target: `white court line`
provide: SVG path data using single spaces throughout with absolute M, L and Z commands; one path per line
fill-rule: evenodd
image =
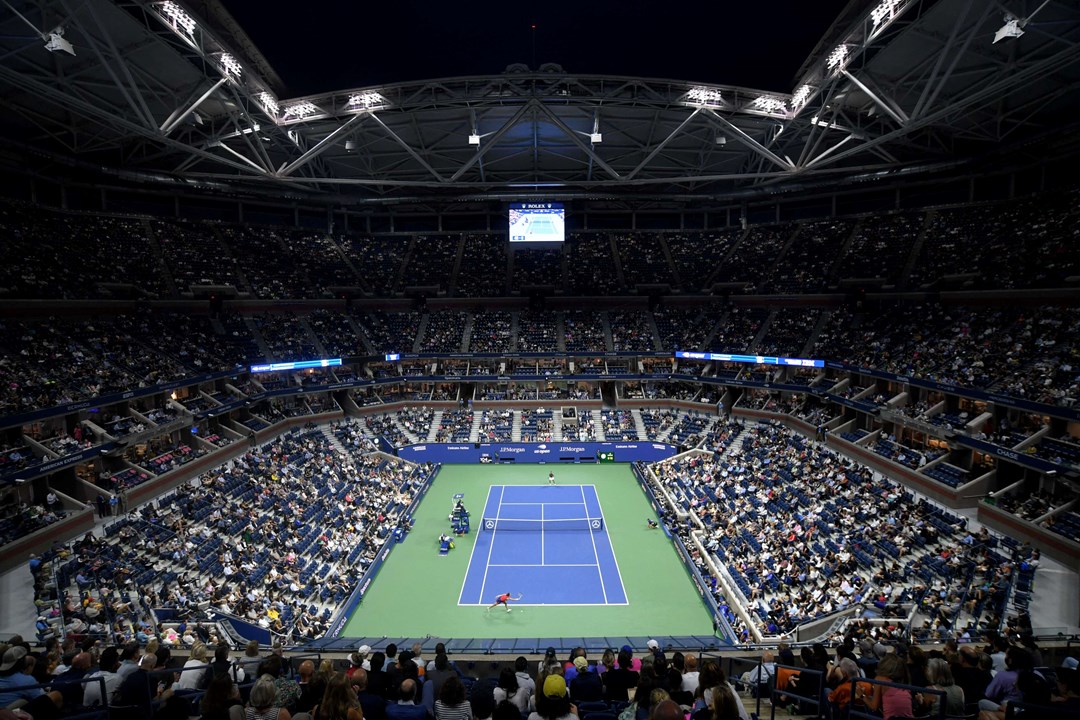
M 520 505 L 524 506 L 547 505 L 579 505 L 582 503 L 574 502 L 559 502 L 542 501 L 538 502 L 504 502 L 500 505 Z M 517 488 L 521 486 L 513 486 Z
M 628 602 L 614 603 L 531 603 L 515 602 L 515 606 L 528 607 L 572 607 L 593 606 L 597 607 L 630 605 Z M 487 603 L 459 603 L 458 606 L 465 606 L 486 607 Z
M 486 585 L 487 577 L 490 566 L 490 558 L 495 542 L 495 535 L 497 531 L 497 523 L 501 510 L 501 499 L 505 490 L 505 486 L 498 486 L 500 489 L 500 504 L 496 514 L 495 523 L 492 529 L 488 554 L 485 564 L 484 574 L 481 588 L 480 597 L 482 602 Z
M 599 509 L 605 534 L 607 535 L 609 547 L 611 551 L 612 558 L 615 562 L 619 583 L 627 600 L 623 603 L 612 603 L 617 605 L 622 604 L 629 605 L 629 596 L 621 576 L 621 570 L 618 563 L 617 554 L 615 550 L 612 536 L 608 529 L 608 525 L 602 507 L 596 487 L 593 483 L 591 487 Z
M 540 524 L 541 540 L 541 566 L 544 566 L 545 562 L 545 552 L 544 548 L 545 542 L 544 528 L 543 524 L 544 516 L 544 505 L 542 502 L 540 506 L 541 512 L 541 520 Z
M 482 528 L 478 528 L 477 532 L 476 532 L 473 546 L 470 552 L 470 556 L 466 571 L 463 578 L 461 593 L 459 591 L 459 605 L 464 604 L 460 602 L 463 595 L 464 589 L 469 575 L 469 571 L 472 567 L 472 564 L 478 542 Z M 492 489 L 497 486 L 489 486 L 488 496 L 487 496 L 484 507 L 486 509 L 491 498 Z
M 555 568 L 562 567 L 596 567 L 596 564 L 492 564 L 488 567 L 551 567 Z
M 607 596 L 603 573 L 602 569 L 599 562 L 598 552 L 595 540 L 595 535 L 591 528 L 587 528 L 588 533 L 594 550 L 594 557 L 596 566 L 600 577 L 605 606 L 607 603 Z M 582 498 L 582 503 L 585 508 L 585 516 L 589 517 L 588 506 L 584 491 L 584 486 L 579 486 Z

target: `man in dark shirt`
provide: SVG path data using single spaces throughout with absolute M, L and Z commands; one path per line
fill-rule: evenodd
M 617 667 L 609 670 L 601 676 L 603 687 L 604 699 L 610 702 L 626 702 L 629 698 L 629 690 L 636 687 L 639 681 L 639 674 L 631 669 L 633 657 L 631 652 L 624 649 L 619 652 L 617 659 Z
M 413 655 L 408 649 L 398 653 L 397 664 L 390 667 L 387 673 L 387 699 L 391 701 L 401 699 L 416 699 L 414 698 L 403 698 L 399 695 L 400 689 L 403 685 L 403 681 L 407 679 L 418 680 L 418 666 L 412 661 Z
M 414 700 L 416 693 L 416 682 L 412 679 L 405 679 L 401 684 L 397 693 L 402 699 L 387 704 L 386 709 L 387 720 L 432 720 L 432 716 L 424 705 L 417 705 Z
M 570 696 L 574 703 L 603 701 L 604 689 L 601 679 L 597 673 L 591 669 L 585 657 L 579 656 L 573 661 L 577 672 L 570 684 Z
M 64 708 L 66 712 L 74 708 L 81 707 L 84 687 L 79 681 L 89 673 L 92 659 L 90 653 L 82 652 L 75 655 L 68 670 L 55 677 L 52 683 L 52 689 L 60 691 L 64 698 Z
M 129 715 L 132 717 L 150 717 L 152 713 L 152 703 L 157 694 L 157 679 L 152 674 L 157 665 L 157 655 L 149 653 L 142 656 L 137 669 L 129 674 L 122 682 L 117 692 L 116 705 L 127 706 L 132 706 L 137 710 Z
M 952 668 L 954 679 L 957 685 L 963 689 L 965 702 L 971 704 L 985 698 L 985 691 L 992 679 L 990 671 L 979 669 L 979 660 L 978 653 L 974 647 L 965 645 L 959 649 L 959 660 Z
M 352 683 L 356 691 L 358 700 L 362 708 L 364 720 L 387 720 L 386 701 L 380 696 L 368 691 L 368 672 L 361 667 L 354 672 L 352 679 Z

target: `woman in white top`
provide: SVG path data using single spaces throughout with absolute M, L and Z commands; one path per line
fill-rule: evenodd
M 199 690 L 208 686 L 208 653 L 206 645 L 200 642 L 192 646 L 190 657 L 185 663 L 181 671 L 179 680 L 174 685 L 175 690 Z
M 493 695 L 496 705 L 500 702 L 506 700 L 515 705 L 519 711 L 524 712 L 528 709 L 530 694 L 528 688 L 519 685 L 517 676 L 513 668 L 505 667 L 500 674 L 497 687 L 493 691 Z

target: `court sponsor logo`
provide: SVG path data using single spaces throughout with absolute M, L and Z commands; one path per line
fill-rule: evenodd
M 545 444 L 540 444 L 536 447 L 541 450 L 545 450 L 547 449 L 547 445 Z
M 503 453 L 524 453 L 526 449 L 523 447 L 506 446 L 501 446 L 496 452 Z
M 584 452 L 586 448 L 579 446 L 559 446 L 559 452 Z
M 426 445 L 416 445 L 411 447 L 414 452 L 420 452 L 428 450 Z M 449 448 L 452 449 L 454 448 Z

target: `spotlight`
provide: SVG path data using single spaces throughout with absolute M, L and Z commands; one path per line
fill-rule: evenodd
M 468 144 L 474 146 L 480 146 L 480 135 L 473 133 L 468 136 Z
M 597 144 L 602 143 L 603 138 L 601 133 L 597 132 L 590 133 L 590 139 L 592 144 Z
M 48 51 L 55 52 L 62 51 L 74 56 L 76 54 L 72 44 L 63 38 L 64 31 L 62 27 L 58 27 L 50 33 L 47 39 L 45 47 Z
M 1019 19 L 1012 15 L 1006 13 L 1005 18 L 1005 23 L 996 33 L 993 42 L 995 44 L 1006 38 L 1018 38 L 1024 34 L 1021 24 Z

